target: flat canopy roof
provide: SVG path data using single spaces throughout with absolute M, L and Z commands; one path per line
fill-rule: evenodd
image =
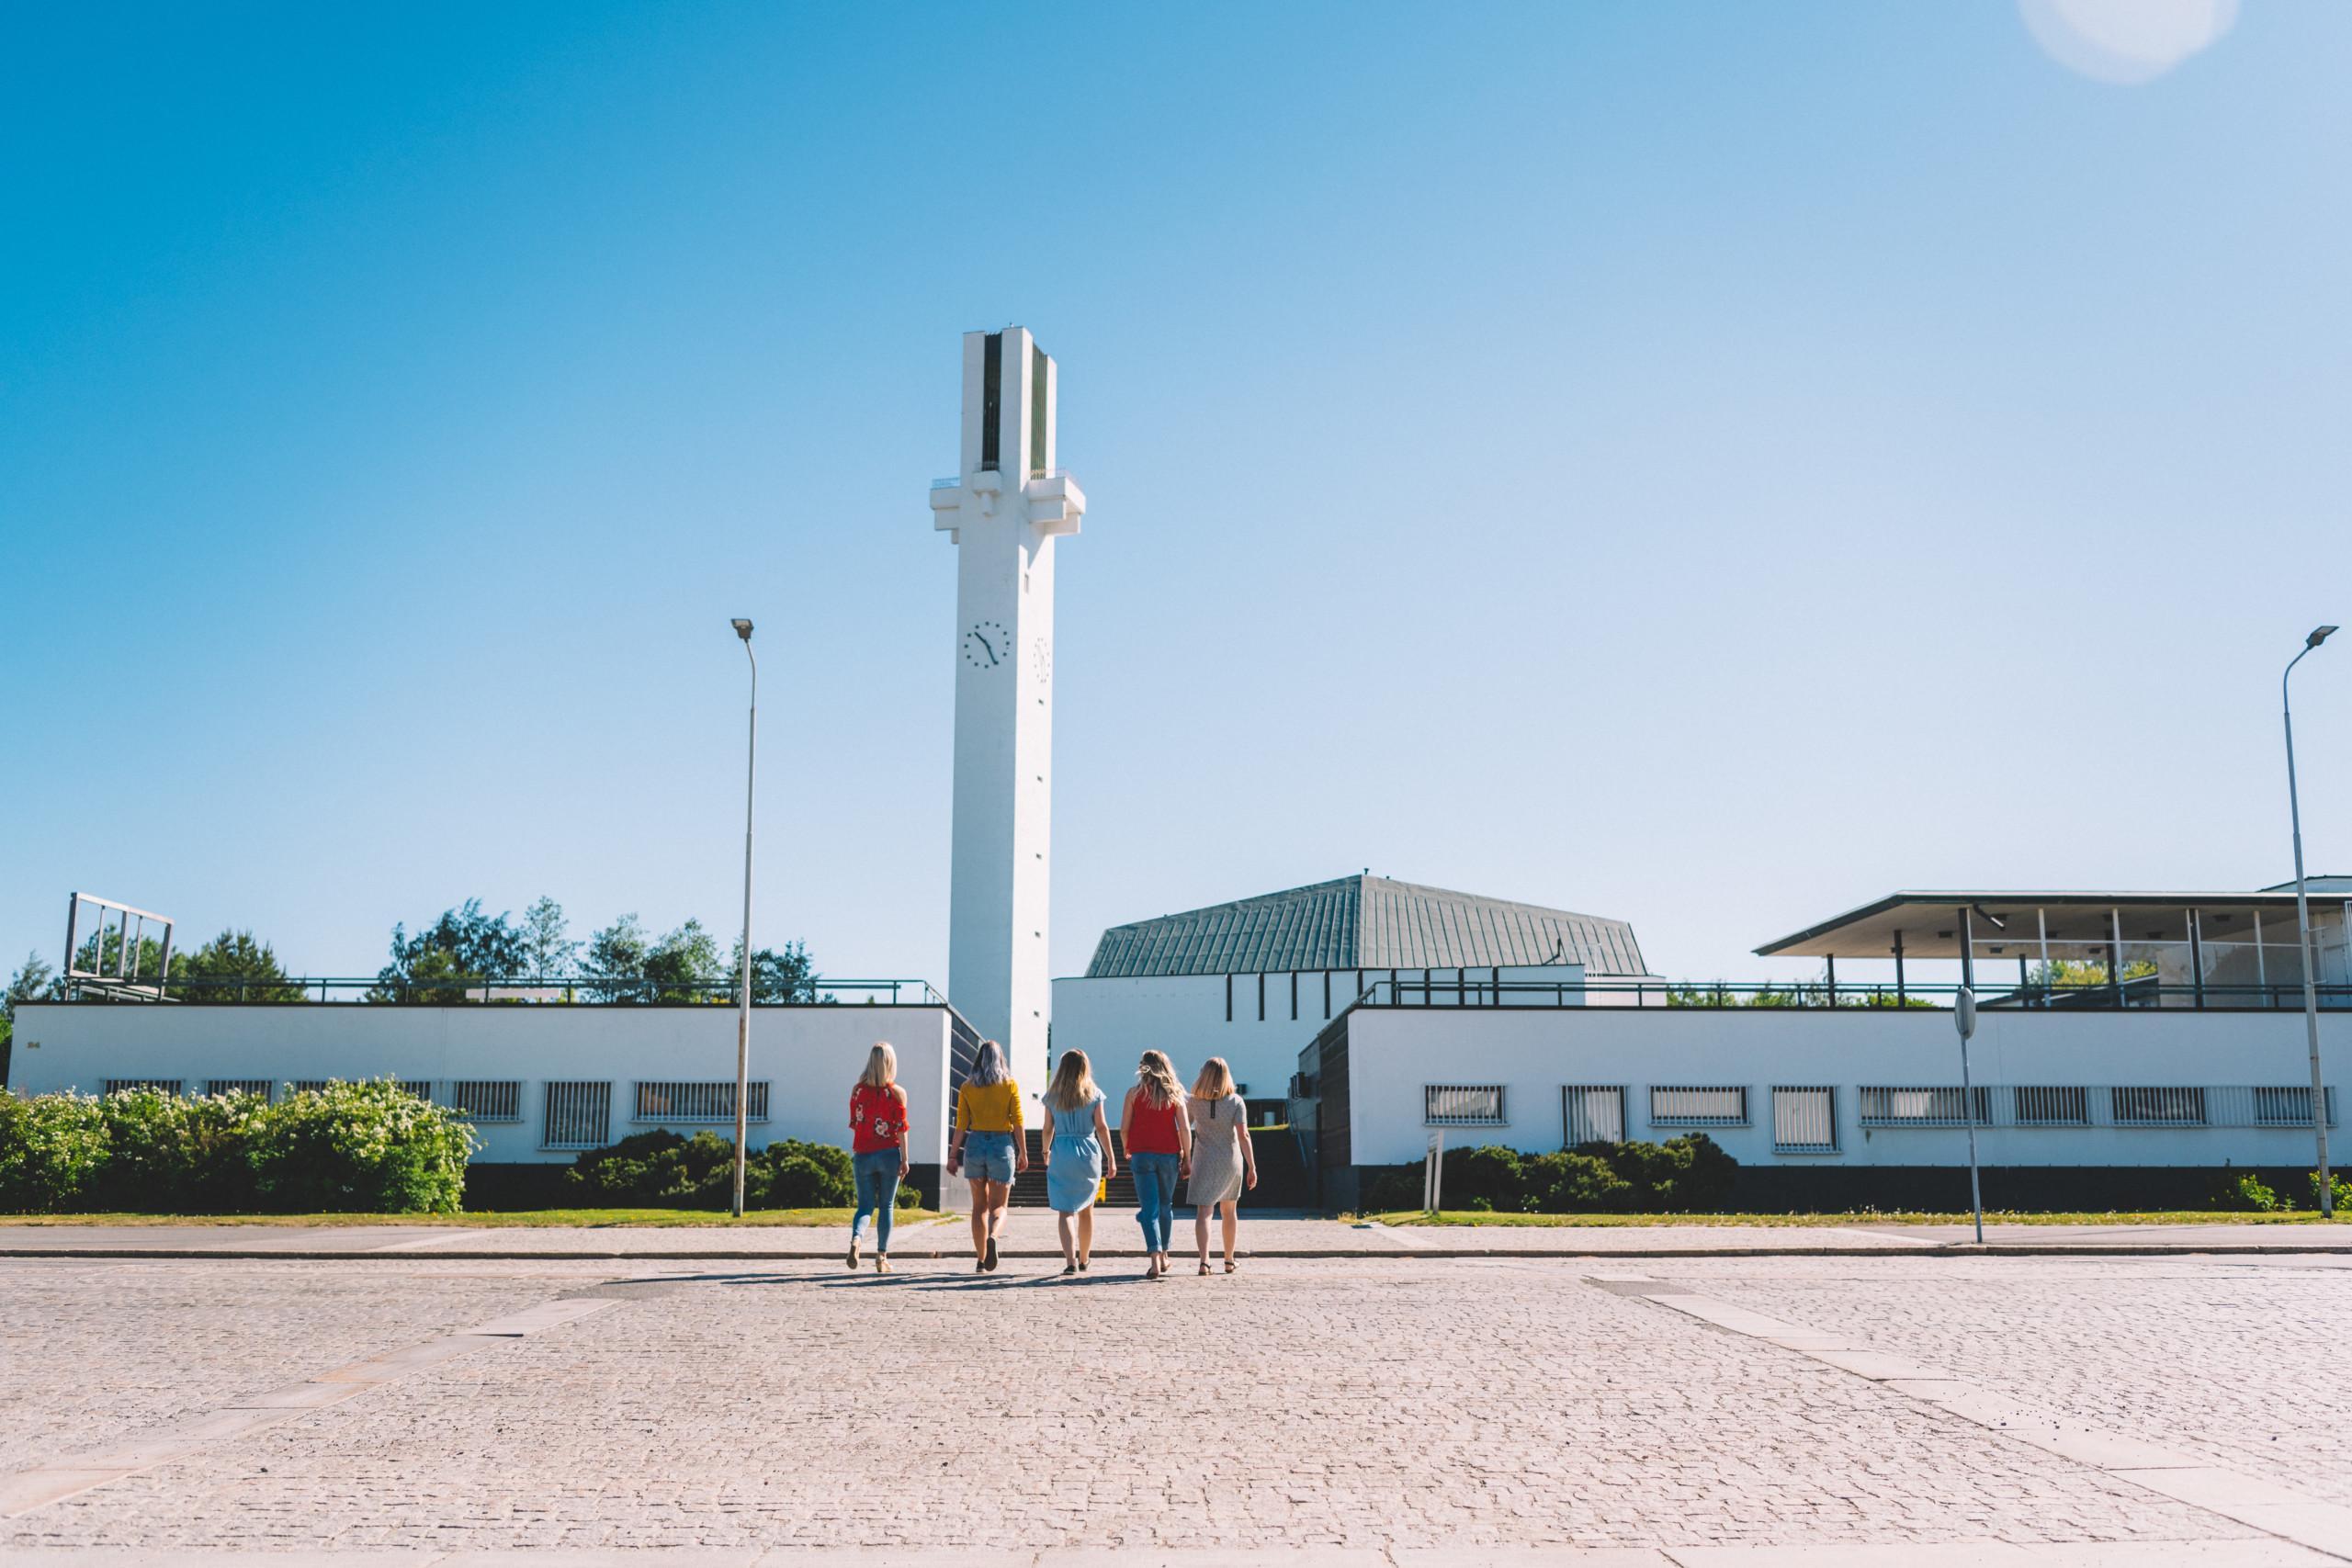
M 1959 909 L 1965 905 L 1982 912 L 1973 929 L 1980 957 L 1987 944 L 2037 949 L 2045 931 L 2050 942 L 2075 946 L 2109 941 L 2110 911 L 2119 916 L 2125 943 L 2187 941 L 2188 911 L 2196 910 L 2205 941 L 2251 942 L 2257 915 L 2267 942 L 2292 942 L 2295 895 L 2291 885 L 2283 890 L 2192 892 L 1958 890 L 1898 892 L 1755 949 L 1759 956 L 1882 958 L 1893 956 L 1898 931 L 1905 958 L 1960 958 Z M 2343 892 L 2313 886 L 2310 893 L 2315 904 L 2341 903 Z M 1981 917 L 1986 913 L 2006 924 L 2005 931 Z

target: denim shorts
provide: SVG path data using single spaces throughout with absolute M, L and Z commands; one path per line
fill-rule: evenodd
M 976 1132 L 966 1134 L 962 1155 L 963 1175 L 972 1180 L 987 1179 L 1005 1183 L 1012 1182 L 1014 1172 L 1013 1134 L 1006 1132 Z

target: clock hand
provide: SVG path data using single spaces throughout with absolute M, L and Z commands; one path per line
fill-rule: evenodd
M 990 665 L 995 666 L 1000 662 L 993 648 L 987 638 L 975 633 L 975 637 L 988 653 Z

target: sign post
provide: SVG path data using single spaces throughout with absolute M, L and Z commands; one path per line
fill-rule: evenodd
M 1967 1127 L 1969 1165 L 1975 1241 L 1980 1247 L 1984 1244 L 1983 1218 L 1976 1139 L 1976 1110 L 1970 1070 L 1969 1043 L 1976 1026 L 1977 1003 L 1972 988 L 1964 984 L 1955 995 L 1955 1021 L 1961 1042 L 1961 1057 L 1962 1086 L 1962 1110 Z
M 1444 1134 L 1442 1129 L 1430 1133 L 1428 1140 L 1424 1176 L 1424 1213 L 1433 1214 L 1439 1212 L 1441 1199 Z

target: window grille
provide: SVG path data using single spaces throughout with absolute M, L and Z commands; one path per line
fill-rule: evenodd
M 1425 1085 L 1425 1124 L 1434 1126 L 1498 1126 L 1507 1125 L 1503 1085 L 1473 1086 Z
M 2118 1125 L 2155 1126 L 2204 1125 L 2207 1120 L 2206 1093 L 2202 1087 L 2116 1087 L 2109 1089 L 2113 1122 Z
M 413 1098 L 429 1102 L 432 1097 L 432 1085 L 430 1080 L 401 1080 L 398 1087 Z
M 208 1096 L 217 1096 L 233 1093 L 245 1093 L 258 1096 L 266 1100 L 271 1098 L 275 1086 L 275 1080 L 255 1078 L 213 1078 L 206 1080 L 205 1092 Z M 2304 1102 L 2308 1106 L 2308 1095 Z
M 2278 1087 L 2255 1086 L 2251 1091 L 2255 1124 L 2264 1126 L 2293 1126 L 2309 1127 L 2312 1123 L 2312 1092 L 2309 1085 Z M 2324 1102 L 2329 1124 L 2335 1124 L 2335 1094 L 2332 1086 L 2327 1089 Z
M 1773 1086 L 1772 1094 L 1775 1153 L 1838 1153 L 1834 1089 L 1824 1086 Z
M 1625 1141 L 1623 1086 L 1564 1086 L 1563 1092 L 1564 1144 L 1570 1148 L 1589 1143 L 1618 1143 Z
M 2079 1086 L 2018 1086 L 2012 1090 L 2015 1119 L 2018 1125 L 2054 1126 L 2080 1126 L 2089 1124 L 2089 1099 L 2086 1088 Z
M 1744 1086 L 1713 1087 L 1652 1087 L 1649 1092 L 1650 1106 L 1649 1120 L 1653 1126 L 1681 1127 L 1740 1126 L 1748 1125 L 1747 1089 Z
M 1973 1100 L 1975 1122 L 1979 1125 L 1992 1124 L 1990 1087 L 1973 1085 L 1973 1092 L 1965 1097 L 1960 1085 L 1920 1087 L 1863 1087 L 1859 1089 L 1860 1124 L 1872 1127 L 1966 1126 L 1963 1102 Z
M 545 1085 L 545 1113 L 542 1145 L 551 1148 L 595 1148 L 609 1142 L 612 1084 L 604 1082 L 549 1082 Z
M 176 1096 L 183 1094 L 185 1080 L 145 1077 L 108 1078 L 104 1080 L 104 1093 L 111 1095 L 119 1092 L 145 1089 L 153 1089 L 168 1095 Z
M 735 1085 L 731 1080 L 702 1082 L 637 1082 L 633 1120 L 639 1122 L 733 1122 Z M 746 1100 L 746 1122 L 765 1122 L 769 1112 L 769 1082 L 763 1080 L 750 1082 Z
M 331 1083 L 339 1080 L 291 1080 L 289 1088 L 292 1094 L 317 1093 L 323 1092 Z
M 522 1121 L 520 1100 L 521 1082 L 513 1080 L 458 1080 L 452 1085 L 449 1099 L 450 1107 L 475 1122 L 513 1122 Z

